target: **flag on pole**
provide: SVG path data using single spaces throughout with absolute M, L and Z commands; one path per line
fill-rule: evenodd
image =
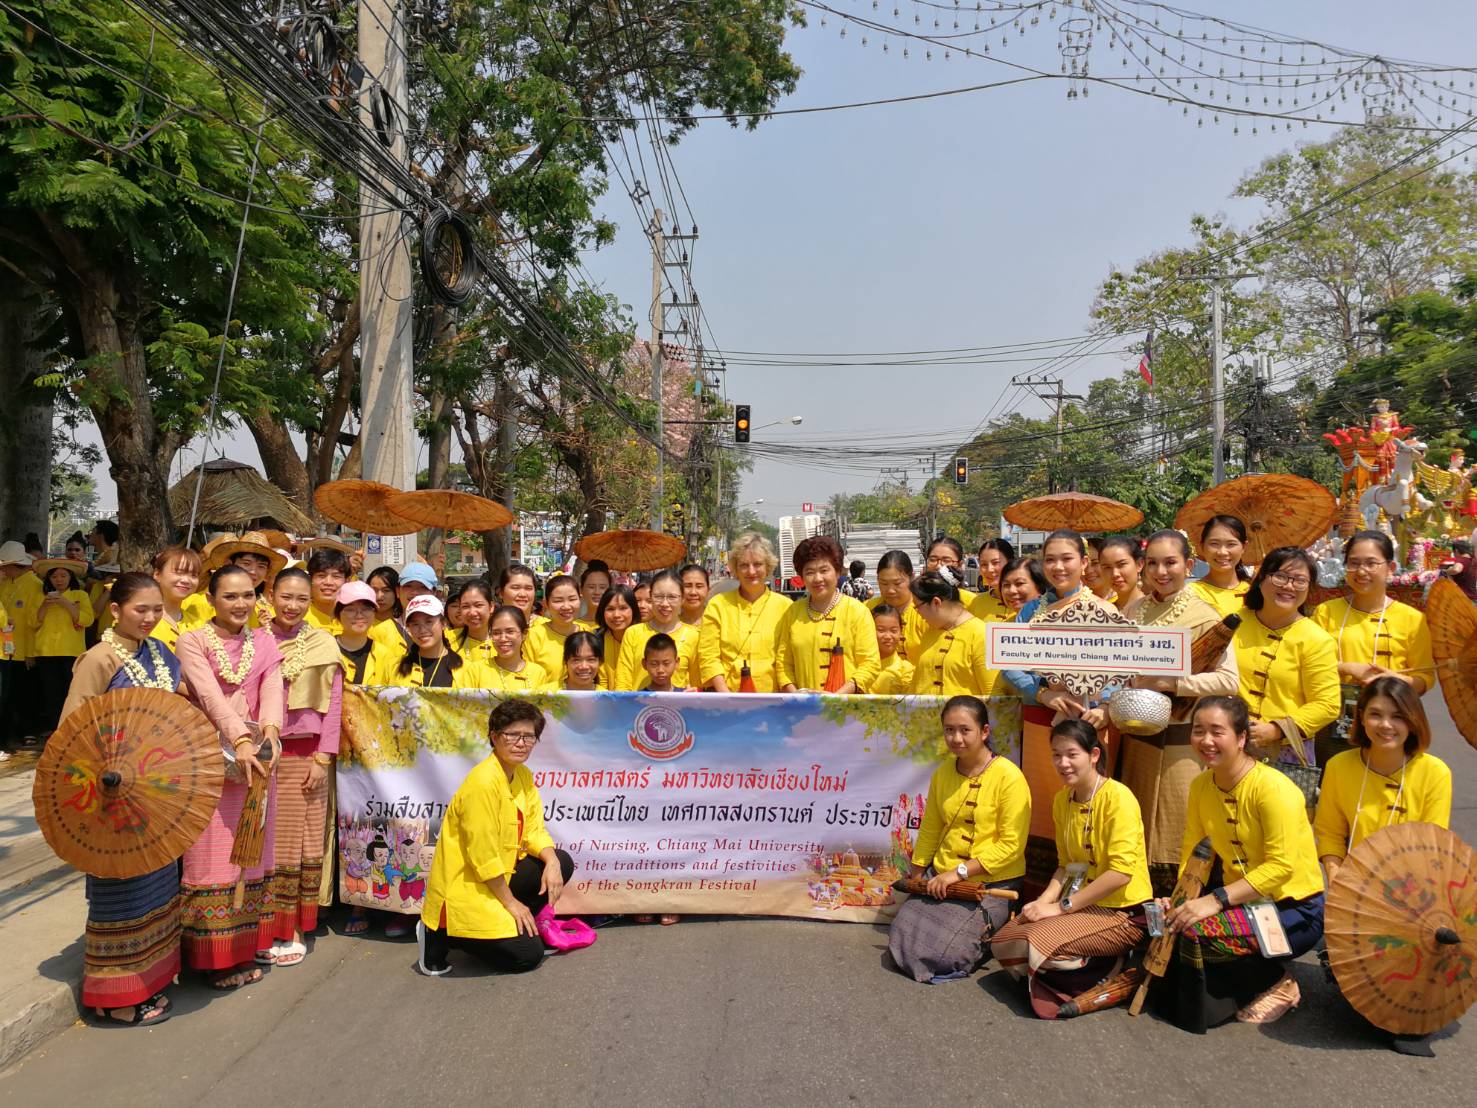
M 1146 336 L 1144 351 L 1138 366 L 1138 371 L 1145 384 L 1151 388 L 1153 387 L 1152 356 L 1153 331 L 1151 329 Z

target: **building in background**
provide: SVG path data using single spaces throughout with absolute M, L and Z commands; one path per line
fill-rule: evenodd
M 920 548 L 922 537 L 919 528 L 899 528 L 886 524 L 851 524 L 842 541 L 846 563 L 860 559 L 866 567 L 865 577 L 875 590 L 877 586 L 876 574 L 878 561 L 887 551 L 897 549 L 908 553 L 916 568 L 921 568 Z
M 793 553 L 796 546 L 805 539 L 821 532 L 821 515 L 814 513 L 805 514 L 780 517 L 778 521 L 778 542 L 779 566 L 776 573 L 780 579 L 785 580 L 797 575 L 793 562 Z

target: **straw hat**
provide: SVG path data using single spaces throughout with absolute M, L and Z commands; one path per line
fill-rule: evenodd
M 58 568 L 64 568 L 68 570 L 80 579 L 87 573 L 88 567 L 87 562 L 74 559 L 62 558 L 44 558 L 35 560 L 32 564 L 33 572 L 44 580 L 52 571 Z
M 298 558 L 306 561 L 316 549 L 328 549 L 340 552 L 347 556 L 355 552 L 356 548 L 333 537 L 321 535 L 300 540 L 296 545 L 294 551 Z
M 226 564 L 235 555 L 245 553 L 255 554 L 266 559 L 269 563 L 268 578 L 273 577 L 286 566 L 287 560 L 283 555 L 271 547 L 265 535 L 258 531 L 252 531 L 243 535 L 238 539 L 230 539 L 214 546 L 205 556 L 205 569 L 212 572 Z

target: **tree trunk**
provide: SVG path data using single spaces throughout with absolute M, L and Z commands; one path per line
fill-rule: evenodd
M 304 512 L 317 519 L 319 514 L 312 500 L 309 473 L 285 424 L 264 408 L 252 414 L 246 421 L 262 460 L 266 477 Z
M 7 414 L 0 422 L 0 538 L 19 538 L 34 531 L 47 547 L 53 458 L 52 430 L 54 407 L 52 390 L 35 387 L 33 381 L 44 371 L 44 355 L 33 346 L 40 320 L 38 303 L 29 297 L 19 295 L 0 306 L 0 405 Z

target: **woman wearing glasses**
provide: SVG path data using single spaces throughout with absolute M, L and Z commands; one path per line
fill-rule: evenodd
M 1320 766 L 1347 748 L 1353 709 L 1361 690 L 1379 677 L 1392 675 L 1411 686 L 1417 696 L 1423 695 L 1435 679 L 1430 632 L 1423 612 L 1387 596 L 1388 580 L 1396 568 L 1394 544 L 1388 535 L 1373 530 L 1357 532 L 1344 548 L 1344 563 L 1349 594 L 1318 605 L 1311 619 L 1335 639 L 1341 692 L 1341 718 L 1318 734 L 1316 746 Z
M 930 543 L 925 556 L 925 570 L 937 570 L 942 567 L 950 568 L 960 580 L 964 580 L 964 551 L 962 545 L 956 540 L 947 536 L 939 536 Z M 974 604 L 977 594 L 967 589 L 960 589 L 960 600 L 967 608 Z
M 575 867 L 569 853 L 557 849 L 544 824 L 542 800 L 526 763 L 545 726 L 544 714 L 527 701 L 512 699 L 500 702 L 491 713 L 488 725 L 492 754 L 473 769 L 454 795 L 441 827 L 417 932 L 420 973 L 440 977 L 451 970 L 446 957 L 452 948 L 469 952 L 495 969 L 516 973 L 535 969 L 545 956 L 539 920 L 558 900 Z
M 633 625 L 622 635 L 614 689 L 622 691 L 640 691 L 651 683 L 643 665 L 646 642 L 656 633 L 665 633 L 673 639 L 678 648 L 678 665 L 673 677 L 674 684 L 700 689 L 698 659 L 701 634 L 698 628 L 681 621 L 683 590 L 681 576 L 671 569 L 656 574 L 650 582 L 651 598 L 651 615 L 647 621 Z
M 1312 582 L 1316 579 L 1316 563 L 1306 551 L 1297 547 L 1280 547 L 1268 553 L 1246 593 L 1244 619 L 1233 636 L 1240 681 L 1240 694 L 1250 709 L 1252 744 L 1288 764 L 1314 761 L 1312 737 L 1338 717 L 1340 705 L 1337 654 L 1334 639 L 1305 614 L 1305 606 Z

